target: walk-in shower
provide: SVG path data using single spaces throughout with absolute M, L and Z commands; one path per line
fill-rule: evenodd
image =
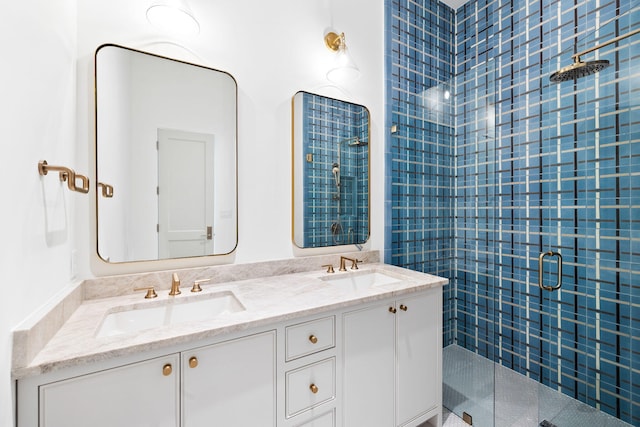
M 640 425 L 640 223 L 640 171 L 640 10 L 638 1 L 593 0 L 472 0 L 452 11 L 437 1 L 386 0 L 387 116 L 388 142 L 386 164 L 385 260 L 390 263 L 451 278 L 444 290 L 443 405 L 477 427 L 574 427 Z M 570 61 L 575 65 L 558 73 Z
M 639 275 L 634 237 L 637 231 L 635 202 L 640 190 L 633 177 L 640 173 L 640 166 L 633 154 L 638 148 L 640 102 L 637 98 L 640 57 L 634 52 L 640 44 L 640 24 L 627 27 L 613 19 L 603 22 L 599 32 L 591 33 L 540 65 L 540 90 L 506 95 L 498 82 L 512 71 L 490 61 L 456 77 L 455 87 L 472 88 L 457 97 L 459 134 L 455 142 L 459 155 L 455 183 L 456 190 L 455 261 L 454 285 L 456 298 L 452 318 L 455 335 L 443 352 L 444 406 L 481 427 L 535 427 L 640 426 L 638 368 L 640 296 L 634 284 Z M 551 73 L 567 56 L 567 51 L 579 51 L 571 68 Z M 598 61 L 581 62 L 581 57 L 602 47 Z M 505 103 L 525 107 L 506 111 L 524 118 L 516 121 L 505 113 Z M 639 22 L 640 9 L 634 17 L 620 22 Z M 584 77 L 574 84 L 560 82 Z M 579 47 L 594 46 L 581 51 Z

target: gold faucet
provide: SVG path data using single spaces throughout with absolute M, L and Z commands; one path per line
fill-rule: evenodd
M 328 264 L 326 265 L 322 265 L 322 267 L 326 267 L 327 269 L 326 273 L 335 273 L 334 268 L 332 264 Z
M 359 260 L 355 258 L 350 258 L 343 256 L 340 257 L 339 271 L 346 271 L 345 261 L 351 261 L 352 263 L 351 269 L 358 269 L 358 262 L 362 262 L 362 260 Z
M 172 280 L 171 289 L 169 293 L 170 296 L 174 296 L 176 295 L 181 294 L 180 287 L 180 280 L 178 277 L 177 273 L 173 273 Z

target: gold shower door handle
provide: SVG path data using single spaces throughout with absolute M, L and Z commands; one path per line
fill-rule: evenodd
M 562 254 L 555 252 L 550 251 L 539 254 L 539 287 L 544 290 L 550 291 L 554 291 L 560 289 L 562 285 Z M 557 282 L 556 286 L 545 286 L 543 282 L 544 262 L 544 258 L 547 256 L 556 256 L 558 259 L 557 278 Z

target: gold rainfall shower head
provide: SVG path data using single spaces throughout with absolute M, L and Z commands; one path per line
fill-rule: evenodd
M 590 75 L 600 71 L 611 65 L 608 60 L 598 60 L 582 62 L 580 58 L 584 55 L 634 35 L 640 33 L 640 28 L 583 51 L 573 55 L 574 63 L 555 72 L 550 76 L 550 80 L 555 83 L 571 80 Z

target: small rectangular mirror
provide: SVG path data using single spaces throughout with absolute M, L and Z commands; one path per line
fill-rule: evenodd
M 364 106 L 301 91 L 295 94 L 292 101 L 293 125 L 293 243 L 300 248 L 311 248 L 353 244 L 360 245 L 368 241 L 370 230 L 369 204 L 370 198 L 369 184 L 370 176 L 369 145 L 370 141 L 369 110 Z
M 116 263 L 227 254 L 235 249 L 237 242 L 237 86 L 233 77 L 228 73 L 115 45 L 103 45 L 97 49 L 95 56 L 96 98 L 97 251 L 102 260 Z

